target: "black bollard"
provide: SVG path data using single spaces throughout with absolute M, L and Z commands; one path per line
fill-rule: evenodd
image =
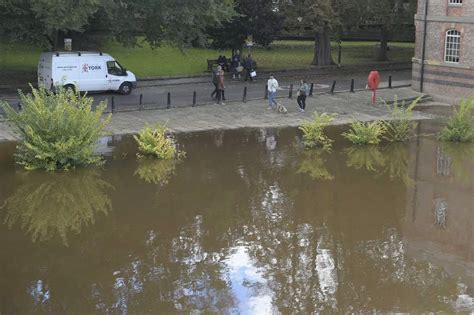
M 268 85 L 265 85 L 264 98 L 264 99 L 268 99 Z
M 167 94 L 167 109 L 170 109 L 171 107 L 171 94 L 169 91 Z
M 336 85 L 336 81 L 334 80 L 332 85 L 331 88 L 330 93 L 333 94 L 334 94 L 335 87 Z
M 20 102 L 18 102 L 18 111 L 22 111 L 22 106 Z
M 111 112 L 114 113 L 115 111 L 115 105 L 114 98 L 112 95 L 111 100 Z
M 144 95 L 140 94 L 139 99 L 139 111 L 143 110 L 143 96 Z
M 392 87 L 392 77 L 390 74 L 389 79 L 388 87 L 391 89 Z
M 310 89 L 309 96 L 313 96 L 314 83 L 311 83 Z
M 354 82 L 355 84 L 354 79 L 351 79 L 351 83 L 350 90 L 351 93 L 354 93 Z
M 193 100 L 192 107 L 195 107 L 196 105 L 197 94 L 195 90 L 193 93 Z
M 289 94 L 289 98 L 292 98 L 293 96 L 293 84 L 290 84 Z
M 247 101 L 247 88 L 245 85 L 243 93 L 243 98 L 242 100 L 245 104 Z

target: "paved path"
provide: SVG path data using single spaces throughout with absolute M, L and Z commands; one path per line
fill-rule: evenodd
M 383 104 L 374 106 L 370 104 L 370 92 L 365 91 L 353 93 L 339 93 L 310 98 L 307 101 L 307 109 L 305 113 L 300 113 L 297 109 L 296 100 L 281 97 L 278 101 L 288 108 L 288 114 L 280 114 L 272 110 L 268 110 L 266 101 L 253 101 L 246 103 L 228 103 L 224 105 L 210 105 L 193 108 L 179 108 L 137 112 L 119 113 L 114 115 L 111 125 L 106 129 L 113 134 L 120 135 L 137 133 L 145 124 L 166 124 L 172 132 L 188 132 L 219 129 L 228 129 L 268 127 L 277 127 L 298 126 L 305 121 L 311 119 L 312 113 L 316 111 L 339 114 L 333 124 L 344 124 L 354 119 L 366 121 L 387 117 L 388 112 Z M 396 94 L 401 99 L 416 98 L 422 94 L 413 91 L 409 88 L 392 89 L 379 92 L 380 97 L 386 100 L 392 100 Z M 416 112 L 414 119 L 429 119 L 434 117 L 428 114 Z
M 320 112 L 337 113 L 337 118 L 333 124 L 345 124 L 355 119 L 363 121 L 369 121 L 387 117 L 388 111 L 381 102 L 375 106 L 370 103 L 370 91 L 360 91 L 355 93 L 343 93 L 327 94 L 308 98 L 306 112 L 300 113 L 296 104 L 296 100 L 283 97 L 277 100 L 289 109 L 287 114 L 280 114 L 272 110 L 267 110 L 267 103 L 263 100 L 257 101 L 229 103 L 225 105 L 207 105 L 195 107 L 186 107 L 114 113 L 111 124 L 107 128 L 108 133 L 116 135 L 123 135 L 136 133 L 147 124 L 165 124 L 172 132 L 188 132 L 219 129 L 253 128 L 298 126 L 311 118 L 313 112 Z M 423 95 L 408 88 L 390 89 L 380 90 L 378 97 L 391 102 L 396 94 L 399 99 L 411 99 Z M 0 141 L 15 140 L 15 136 L 5 122 L 0 122 Z M 415 112 L 414 119 L 429 119 L 434 117 L 430 114 Z

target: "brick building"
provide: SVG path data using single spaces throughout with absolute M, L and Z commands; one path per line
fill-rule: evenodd
M 418 91 L 422 90 L 426 93 L 445 100 L 450 99 L 457 99 L 474 93 L 474 1 L 470 0 L 418 0 L 418 9 L 415 17 L 416 33 L 416 48 L 413 60 L 413 88 Z

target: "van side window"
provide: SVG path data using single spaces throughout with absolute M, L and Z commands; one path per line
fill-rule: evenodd
M 115 75 L 123 75 L 124 72 L 121 66 L 115 61 L 107 61 L 107 68 L 108 74 Z

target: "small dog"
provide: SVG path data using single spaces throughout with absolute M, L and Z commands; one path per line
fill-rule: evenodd
M 277 112 L 282 114 L 286 114 L 288 112 L 286 108 L 287 107 L 284 107 L 281 103 L 277 103 Z

